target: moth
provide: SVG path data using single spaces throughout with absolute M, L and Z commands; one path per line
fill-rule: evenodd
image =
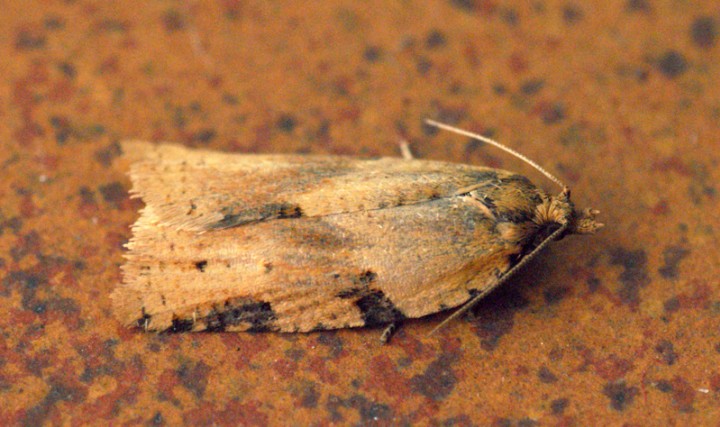
M 146 203 L 133 227 L 122 269 L 123 281 L 112 294 L 114 312 L 123 324 L 148 330 L 174 332 L 191 331 L 266 331 L 299 332 L 389 324 L 457 307 L 455 317 L 504 282 L 548 244 L 569 234 L 592 234 L 602 225 L 595 221 L 597 210 L 575 210 L 567 187 L 535 163 L 493 140 L 429 120 L 428 124 L 495 145 L 523 159 L 561 186 L 560 195 L 551 196 L 520 175 L 503 170 L 444 162 L 396 158 L 361 159 L 333 156 L 231 154 L 186 148 L 179 145 L 124 142 L 123 151 L 131 163 L 132 197 L 140 198 Z

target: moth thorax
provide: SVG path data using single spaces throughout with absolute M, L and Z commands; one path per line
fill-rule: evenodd
M 574 208 L 571 201 L 562 195 L 557 197 L 551 196 L 546 196 L 542 197 L 542 202 L 536 208 L 533 223 L 537 227 L 530 243 L 530 247 L 535 247 L 544 241 L 553 233 L 560 228 L 572 222 Z
M 561 195 L 556 197 L 552 196 L 544 196 L 541 204 L 537 205 L 534 221 L 538 226 L 545 226 L 553 224 L 564 225 L 571 221 L 573 214 L 574 208 L 571 201 L 567 198 Z

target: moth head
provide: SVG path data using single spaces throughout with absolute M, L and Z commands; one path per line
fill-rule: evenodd
M 592 209 L 588 209 L 581 211 L 576 211 L 570 199 L 570 189 L 557 178 L 532 160 L 512 149 L 484 136 L 431 120 L 425 120 L 429 125 L 463 135 L 494 146 L 522 160 L 540 172 L 563 189 L 560 195 L 553 197 L 541 194 L 542 201 L 537 208 L 528 231 L 535 228 L 534 241 L 544 241 L 551 236 L 558 240 L 569 234 L 591 234 L 604 225 L 595 221 L 595 217 L 599 212 Z M 523 231 L 514 230 L 510 234 L 516 237 L 523 235 Z
M 543 198 L 543 202 L 536 207 L 536 214 L 534 222 L 539 226 L 551 229 L 558 229 L 565 226 L 565 231 L 556 238 L 559 240 L 570 234 L 592 234 L 605 225 L 597 222 L 595 218 L 600 212 L 590 208 L 580 211 L 575 209 L 574 205 L 570 199 L 570 190 L 566 186 L 558 196 L 550 196 Z

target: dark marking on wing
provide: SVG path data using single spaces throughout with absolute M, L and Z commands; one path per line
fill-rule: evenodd
M 288 203 L 270 203 L 257 208 L 239 210 L 236 206 L 230 205 L 220 211 L 224 215 L 222 219 L 214 223 L 208 225 L 206 229 L 222 229 L 240 226 L 246 224 L 264 221 L 271 219 L 276 219 L 299 218 L 303 216 L 302 210 L 299 206 Z
M 310 332 L 314 332 L 319 331 L 326 330 L 329 328 L 321 322 L 318 322 L 310 331 Z
M 212 309 L 206 316 L 201 319 L 206 325 L 205 332 L 224 332 L 227 326 L 223 315 L 225 313 L 216 309 Z
M 188 332 L 193 330 L 194 323 L 192 319 L 178 319 L 176 318 L 172 320 L 172 325 L 168 328 L 163 331 L 165 333 L 175 333 Z
M 358 275 L 350 277 L 351 282 L 353 283 L 353 287 L 349 288 L 338 293 L 336 296 L 342 299 L 349 299 L 355 297 L 359 297 L 369 292 L 369 285 L 377 278 L 377 274 L 370 270 L 366 270 Z
M 472 288 L 474 289 L 468 289 L 469 298 L 468 301 L 474 298 L 482 292 L 478 289 Z
M 208 262 L 207 260 L 204 260 L 197 262 L 194 264 L 196 269 L 201 272 L 204 272 Z
M 405 319 L 407 317 L 398 309 L 397 309 L 390 299 L 386 297 L 382 291 L 370 288 L 370 285 L 377 279 L 377 274 L 371 270 L 367 270 L 352 278 L 354 286 L 337 294 L 337 297 L 343 299 L 351 299 L 356 298 L 354 303 L 360 310 L 362 314 L 365 326 L 370 326 L 381 325 Z
M 364 286 L 368 286 L 373 282 L 374 282 L 377 277 L 377 274 L 371 270 L 366 270 L 357 277 L 357 281 L 362 285 Z
M 381 325 L 405 319 L 404 314 L 398 309 L 394 305 L 390 299 L 385 296 L 383 292 L 379 290 L 375 290 L 359 298 L 355 303 L 362 313 L 365 326 L 370 326 Z
M 261 301 L 257 302 L 242 300 L 239 305 L 234 304 L 230 301 L 226 302 L 223 308 L 216 308 L 210 311 L 205 317 L 201 319 L 206 325 L 206 331 L 211 332 L 216 332 L 223 331 L 230 326 L 236 326 L 247 322 L 251 325 L 247 330 L 253 332 L 262 332 L 274 330 L 272 323 L 277 318 L 272 308 L 270 303 Z
M 142 316 L 135 321 L 135 326 L 138 328 L 143 328 L 143 330 L 150 321 L 152 317 L 151 315 L 147 314 L 143 307 L 142 312 Z

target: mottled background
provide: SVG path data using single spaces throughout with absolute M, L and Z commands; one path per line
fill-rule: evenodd
M 205 425 L 285 423 L 289 424 L 582 425 L 593 421 L 613 425 L 714 425 L 720 418 L 720 325 L 718 183 L 720 120 L 720 9 L 716 1 L 666 0 L 563 1 L 548 0 L 509 2 L 487 0 L 282 2 L 278 1 L 173 1 L 121 2 L 59 1 L 2 1 L 0 19 L 0 355 L 0 425 L 87 424 Z M 388 346 L 378 345 L 380 330 L 364 329 L 296 335 L 270 334 L 149 334 L 124 329 L 111 317 L 109 294 L 120 279 L 123 246 L 141 203 L 128 198 L 129 181 L 116 160 L 119 140 L 132 137 L 242 152 L 322 153 L 364 155 L 397 155 L 397 140 L 407 137 L 418 157 L 500 167 L 523 172 L 548 188 L 553 187 L 527 166 L 490 147 L 423 127 L 422 118 L 436 118 L 496 137 L 554 171 L 572 186 L 577 205 L 599 208 L 607 227 L 597 236 L 563 240 L 476 308 L 474 317 L 458 320 L 435 336 L 426 335 L 446 314 L 406 322 Z

